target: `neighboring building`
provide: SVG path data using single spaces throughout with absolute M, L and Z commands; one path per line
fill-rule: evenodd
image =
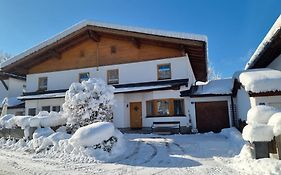
M 0 72 L 0 104 L 3 102 L 4 98 L 8 98 L 8 108 L 7 112 L 11 114 L 20 115 L 24 115 L 25 110 L 24 106 L 24 102 L 21 101 L 17 99 L 17 97 L 22 95 L 25 84 L 25 78 L 20 76 L 17 76 L 13 74 L 9 74 L 2 72 Z M 2 109 L 2 104 L 0 108 Z
M 232 96 L 233 83 L 233 79 L 220 79 L 218 80 L 212 80 L 206 83 L 198 82 L 189 89 L 181 92 L 181 96 L 186 97 L 187 99 L 187 104 L 190 115 L 192 125 L 192 128 L 196 129 L 200 132 L 209 132 L 211 131 L 216 132 L 220 132 L 222 128 L 227 128 L 233 125 L 233 115 L 234 111 L 233 110 L 234 106 Z
M 74 26 L 54 37 L 8 60 L 2 64 L 2 71 L 19 75 L 26 76 L 26 93 L 18 99 L 25 101 L 25 112 L 29 115 L 36 115 L 40 110 L 51 111 L 59 111 L 64 101 L 64 94 L 72 82 L 80 82 L 90 77 L 103 79 L 115 87 L 115 94 L 116 104 L 113 109 L 114 117 L 114 124 L 119 128 L 136 128 L 151 127 L 154 122 L 174 121 L 179 122 L 181 126 L 187 127 L 191 125 L 189 116 L 193 115 L 186 106 L 190 103 L 187 98 L 180 97 L 180 91 L 187 90 L 197 81 L 207 81 L 207 40 L 205 36 L 161 31 L 90 22 L 86 21 Z
M 245 71 L 239 72 L 234 75 L 235 82 L 234 89 L 235 102 L 237 107 L 236 117 L 236 124 L 240 125 L 240 129 L 244 125 L 247 118 L 247 113 L 250 108 L 257 105 L 268 105 L 276 107 L 281 109 L 281 43 L 281 15 L 279 17 L 265 37 L 258 47 L 253 55 L 248 62 L 245 67 Z

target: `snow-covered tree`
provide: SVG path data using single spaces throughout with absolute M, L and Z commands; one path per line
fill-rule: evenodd
M 221 79 L 221 74 L 215 71 L 214 67 L 210 64 L 208 68 L 208 80 L 214 80 Z
M 90 124 L 95 122 L 102 121 L 112 121 L 112 106 L 114 102 L 114 87 L 106 84 L 103 80 L 90 78 L 90 79 L 81 83 L 72 83 L 69 89 L 66 93 L 65 98 L 65 102 L 63 105 L 63 109 L 65 117 L 67 117 L 67 124 L 71 130 L 71 132 L 75 131 L 79 128 Z

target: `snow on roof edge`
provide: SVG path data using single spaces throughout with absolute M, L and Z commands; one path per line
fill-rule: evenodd
M 2 68 L 16 62 L 25 57 L 53 43 L 54 43 L 70 34 L 83 28 L 89 25 L 94 26 L 112 29 L 128 31 L 129 32 L 134 32 L 153 35 L 183 39 L 187 39 L 194 40 L 203 41 L 207 43 L 207 36 L 205 35 L 194 34 L 181 32 L 174 32 L 161 30 L 145 28 L 138 27 L 134 27 L 122 25 L 112 24 L 94 21 L 86 20 L 84 20 L 80 22 L 51 37 L 40 43 L 30 48 L 11 58 L 1 63 L 0 68 Z
M 255 52 L 254 53 L 251 57 L 250 59 L 246 64 L 244 69 L 247 70 L 251 66 L 258 60 L 259 56 L 263 51 L 268 44 L 269 43 L 271 42 L 273 37 L 279 32 L 277 31 L 281 30 L 281 15 L 280 15 L 275 22 L 262 41 L 259 45 Z

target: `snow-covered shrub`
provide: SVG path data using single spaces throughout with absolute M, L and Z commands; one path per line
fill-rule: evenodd
M 269 120 L 268 125 L 272 126 L 273 128 L 273 130 L 274 136 L 278 136 L 281 135 L 281 112 L 280 112 L 273 114 L 271 118 Z
M 246 140 L 252 142 L 261 142 L 270 141 L 274 138 L 272 126 L 267 125 L 263 124 L 256 124 L 254 125 L 248 125 L 244 127 L 242 135 L 244 140 Z
M 114 87 L 106 84 L 103 80 L 91 78 L 81 83 L 72 83 L 69 89 L 66 93 L 65 98 L 65 103 L 63 104 L 63 108 L 64 114 L 67 119 L 67 123 L 73 131 L 77 130 L 80 126 L 85 126 L 98 121 L 112 121 L 112 111 L 111 106 L 113 105 L 114 91 Z
M 4 116 L 0 118 L 0 129 L 7 128 L 8 128 L 7 124 L 7 120 L 8 121 L 15 116 L 12 114 L 6 114 L 8 115 L 4 115 Z
M 278 112 L 279 111 L 275 108 L 270 106 L 263 105 L 260 105 L 253 107 L 248 111 L 247 116 L 247 123 L 250 124 L 258 123 L 263 124 L 267 124 L 269 119 L 274 113 Z
M 53 127 L 63 125 L 67 124 L 66 123 L 66 118 L 60 113 L 59 113 L 52 111 L 50 113 L 46 111 L 40 111 L 37 115 L 29 119 L 30 125 L 30 127 Z

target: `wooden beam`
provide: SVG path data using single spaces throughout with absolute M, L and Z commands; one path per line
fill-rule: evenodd
M 94 41 L 96 42 L 100 42 L 100 35 L 96 32 L 92 30 L 89 30 L 88 33 L 89 37 Z
M 140 40 L 136 38 L 133 37 L 131 40 L 132 40 L 132 42 L 136 48 L 140 49 L 141 45 Z

